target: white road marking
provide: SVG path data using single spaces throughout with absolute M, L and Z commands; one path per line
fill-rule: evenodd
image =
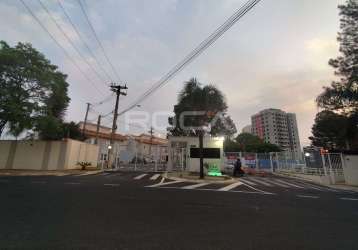
M 181 183 L 185 181 L 170 181 L 172 182 L 160 183 L 148 186 L 146 187 L 159 187 L 172 184 Z
M 236 182 L 222 188 L 218 189 L 218 191 L 228 191 L 233 189 L 241 185 L 243 185 L 243 183 L 239 181 Z
M 135 179 L 133 180 L 138 180 L 143 178 L 144 177 L 148 175 L 146 174 L 142 174 L 133 178 Z
M 260 191 L 250 191 L 234 190 L 230 190 L 225 192 L 234 193 L 242 193 L 253 194 L 270 195 L 277 195 L 274 193 L 272 193 Z M 208 191 L 223 192 L 217 189 L 211 189 L 199 188 L 194 190 L 203 191 Z M 166 189 L 180 189 L 182 188 L 174 187 L 161 187 L 159 188 Z
M 37 184 L 45 184 L 48 182 L 44 181 L 33 181 L 30 183 Z
M 104 186 L 111 186 L 116 187 L 121 185 L 119 184 L 104 184 Z
M 155 180 L 159 178 L 160 176 L 160 174 L 156 174 L 154 175 L 149 179 L 151 180 Z
M 8 180 L 0 180 L 0 182 L 4 183 L 8 183 L 10 181 Z
M 312 184 L 306 183 L 304 184 L 311 188 L 316 190 L 323 191 L 338 192 L 338 191 L 331 189 L 327 187 L 323 187 L 314 185 Z M 301 181 L 300 183 L 302 183 Z
M 67 182 L 63 184 L 70 185 L 79 185 L 80 183 L 71 182 Z
M 285 181 L 280 179 L 276 179 L 276 181 L 281 183 L 286 184 L 293 187 L 304 189 L 304 187 L 291 183 Z
M 358 201 L 358 199 L 356 198 L 348 198 L 344 197 L 339 199 L 342 199 L 340 200 L 354 201 Z
M 297 195 L 297 197 L 304 198 L 318 199 L 319 197 L 320 196 L 316 196 L 302 195 Z
M 299 182 L 299 184 L 307 188 L 313 189 L 319 191 L 325 191 L 323 189 L 316 186 L 311 185 L 311 184 Z
M 290 187 L 284 184 L 280 183 L 279 183 L 272 179 L 268 180 L 265 180 L 268 182 L 274 185 L 280 186 L 281 187 L 288 188 Z
M 256 186 L 257 184 L 250 181 L 246 179 L 240 179 L 241 182 L 251 185 Z
M 274 186 L 258 178 L 252 178 L 252 180 L 265 186 L 271 187 Z
M 200 183 L 196 184 L 183 187 L 181 188 L 184 189 L 195 189 L 196 188 L 205 186 L 211 184 L 209 183 Z

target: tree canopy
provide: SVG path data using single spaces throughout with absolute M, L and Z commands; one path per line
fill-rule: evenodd
M 317 115 L 315 124 L 312 129 L 313 136 L 311 138 L 313 145 L 330 148 L 347 149 L 358 149 L 358 2 L 355 0 L 347 0 L 345 5 L 339 5 L 340 12 L 341 32 L 338 33 L 338 41 L 340 44 L 340 49 L 341 55 L 334 59 L 330 59 L 329 63 L 335 70 L 335 74 L 338 80 L 332 82 L 329 87 L 324 87 L 324 91 L 317 98 L 317 102 L 318 106 L 330 112 L 322 112 Z
M 194 129 L 187 129 L 187 127 L 200 127 L 211 123 L 211 127 L 210 134 L 214 136 L 221 135 L 231 136 L 236 133 L 236 127 L 230 116 L 226 115 L 227 109 L 227 105 L 223 93 L 213 85 L 206 85 L 204 86 L 194 78 L 185 83 L 183 90 L 179 94 L 178 99 L 178 103 L 174 108 L 175 117 L 169 118 L 169 124 L 173 126 L 168 129 L 171 135 L 181 136 L 197 135 L 198 131 Z M 199 112 L 196 114 L 182 116 L 187 112 Z
M 238 151 L 245 152 L 265 153 L 272 152 L 279 152 L 281 151 L 280 147 L 274 144 L 264 142 L 263 140 L 256 136 L 249 133 L 241 133 L 233 140 L 229 139 L 225 140 L 224 144 L 224 148 L 225 152 L 240 152 Z
M 329 64 L 335 69 L 335 73 L 339 80 L 337 81 L 333 81 L 330 87 L 325 87 L 323 92 L 317 99 L 318 105 L 323 108 L 334 111 L 338 111 L 346 113 L 354 113 L 358 112 L 358 2 L 355 0 L 347 0 L 346 5 L 339 5 L 341 20 L 340 18 L 341 26 L 340 24 L 341 31 L 338 35 L 338 41 L 340 44 L 340 49 L 341 55 L 334 59 L 330 59 Z
M 309 138 L 312 142 L 312 146 L 322 147 L 326 149 L 333 150 L 343 150 L 347 149 L 347 145 L 349 144 L 349 138 L 347 138 L 347 134 L 349 129 L 349 120 L 346 116 L 335 113 L 331 111 L 326 110 L 317 114 L 315 119 L 315 123 L 312 128 L 312 136 Z
M 7 125 L 10 134 L 17 136 L 25 130 L 29 130 L 38 131 L 41 138 L 46 139 L 58 139 L 58 135 L 61 130 L 63 118 L 70 100 L 68 96 L 68 84 L 66 81 L 67 76 L 59 71 L 57 66 L 53 65 L 45 56 L 32 47 L 29 43 L 19 43 L 14 47 L 9 46 L 6 42 L 0 40 L 0 136 Z

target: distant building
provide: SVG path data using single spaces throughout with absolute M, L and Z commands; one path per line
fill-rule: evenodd
M 252 127 L 252 133 L 262 139 L 266 142 L 270 143 L 275 144 L 281 147 L 284 151 L 291 152 L 294 159 L 302 159 L 302 153 L 300 143 L 297 123 L 296 119 L 296 115 L 293 113 L 287 113 L 279 109 L 265 109 L 256 114 L 251 117 Z
M 242 133 L 250 133 L 251 135 L 252 131 L 252 126 L 250 125 L 248 125 L 244 127 L 243 126 Z
M 142 134 L 138 136 L 136 135 L 124 135 L 116 133 L 114 136 L 114 139 L 112 147 L 115 157 L 114 164 L 117 164 L 117 162 L 128 162 L 134 159 L 135 157 L 149 161 L 154 160 L 161 162 L 166 162 L 168 155 L 168 140 L 159 137 Z M 86 141 L 92 144 L 96 144 L 96 138 L 98 137 L 99 153 L 98 158 L 100 162 L 108 160 L 108 147 L 110 144 L 111 132 L 111 128 L 100 126 L 98 135 L 96 134 L 97 124 L 87 123 L 84 133 L 86 137 Z M 79 127 L 83 130 L 83 122 L 80 122 Z

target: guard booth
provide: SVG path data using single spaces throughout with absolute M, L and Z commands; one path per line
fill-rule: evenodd
M 199 137 L 179 137 L 171 136 L 168 138 L 169 142 L 169 148 L 168 171 L 182 171 L 195 172 L 200 173 Z M 224 138 L 218 137 L 204 136 L 203 142 L 204 170 L 205 173 L 216 172 L 220 173 L 224 163 L 224 153 L 223 146 Z

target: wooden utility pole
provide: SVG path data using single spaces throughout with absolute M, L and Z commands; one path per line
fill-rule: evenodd
M 112 92 L 116 93 L 116 100 L 114 114 L 112 128 L 110 139 L 110 146 L 108 152 L 108 161 L 109 167 L 112 165 L 113 161 L 113 144 L 115 133 L 117 128 L 118 108 L 119 96 L 121 95 L 126 96 L 127 94 L 126 92 L 122 92 L 122 90 L 126 90 L 128 89 L 126 85 L 122 86 L 123 85 L 118 85 L 112 84 L 111 87 L 110 86 Z
M 96 135 L 95 144 L 98 144 L 99 131 L 100 127 L 101 119 L 101 115 L 99 115 L 98 118 L 97 122 Z
M 89 103 L 87 103 L 87 108 L 86 110 L 84 122 L 82 132 L 82 136 L 84 139 L 86 126 L 87 123 L 88 115 L 90 107 L 91 104 Z

